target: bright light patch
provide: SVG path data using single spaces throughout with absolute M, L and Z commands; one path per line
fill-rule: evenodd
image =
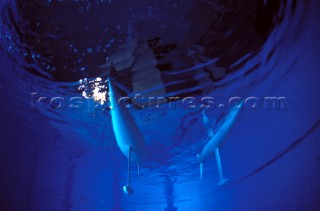
M 102 106 L 107 100 L 107 81 L 101 81 L 103 80 L 99 77 L 95 78 L 97 79 L 91 80 L 86 79 L 88 78 L 80 79 L 79 82 L 80 84 L 78 90 L 82 92 L 82 96 L 87 99 L 92 99 L 97 102 L 99 102 Z

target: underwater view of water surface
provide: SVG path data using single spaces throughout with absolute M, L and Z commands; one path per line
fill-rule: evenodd
M 309 210 L 320 210 L 320 70 L 320 2 L 316 0 L 299 1 L 295 0 L 144 0 L 138 1 L 118 0 L 0 0 L 0 97 L 0 211 L 104 211 L 143 210 L 186 211 Z

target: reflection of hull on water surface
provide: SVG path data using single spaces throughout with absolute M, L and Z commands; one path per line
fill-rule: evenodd
M 152 3 L 141 2 L 139 5 L 131 2 L 122 3 L 116 2 L 105 3 L 95 2 L 90 3 L 90 10 L 86 10 L 87 2 L 79 2 L 75 4 L 66 1 L 44 4 L 40 1 L 29 2 L 23 1 L 17 1 L 13 5 L 8 4 L 4 14 L 8 15 L 8 22 L 18 27 L 11 28 L 18 36 L 11 37 L 17 46 L 22 48 L 25 62 L 29 64 L 39 64 L 39 68 L 29 65 L 24 66 L 27 71 L 58 82 L 73 82 L 83 78 L 96 78 L 114 72 L 113 79 L 121 85 L 120 89 L 127 94 L 143 93 L 146 97 L 151 96 L 180 97 L 208 94 L 217 87 L 215 83 L 241 67 L 249 58 L 232 67 L 234 63 L 259 49 L 272 28 L 279 8 L 279 2 L 271 1 L 240 2 L 236 1 L 227 1 L 217 4 L 207 1 L 186 2 L 182 5 L 178 4 L 170 8 L 171 1 Z M 127 15 L 121 16 L 117 15 L 117 10 L 111 8 L 116 8 Z M 68 10 L 68 14 L 63 13 L 63 6 Z M 74 19 L 86 21 L 77 23 Z M 79 13 L 78 6 L 84 10 Z M 126 14 L 133 14 L 134 18 Z

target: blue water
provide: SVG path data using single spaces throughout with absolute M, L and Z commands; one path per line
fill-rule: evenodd
M 78 1 L 2 0 L 0 4 L 0 62 L 2 71 L 0 77 L 1 108 L 0 157 L 0 210 L 7 211 L 73 210 L 78 211 L 105 210 L 307 210 L 320 210 L 320 124 L 319 75 L 320 53 L 319 2 L 315 0 L 305 1 L 177 1 Z M 131 165 L 131 183 L 135 194 L 128 196 L 123 193 L 122 188 L 127 179 L 127 159 L 119 149 L 112 129 L 111 118 L 107 102 L 101 105 L 90 98 L 93 92 L 92 83 L 98 76 L 102 78 L 102 85 L 110 76 L 124 97 L 140 93 L 149 96 L 178 97 L 170 101 L 142 106 L 135 101 L 129 102 L 130 111 L 145 140 L 148 151 L 146 162 L 141 165 L 141 179 L 137 175 L 136 164 Z M 199 164 L 196 159 L 210 136 L 209 132 L 219 130 L 231 108 L 227 100 L 236 96 L 246 99 L 253 97 L 261 99 L 270 96 L 285 97 L 285 104 L 279 109 L 255 108 L 247 100 L 225 142 L 219 149 L 224 175 L 228 180 L 224 185 L 218 186 L 219 176 L 214 154 L 203 166 L 203 180 L 199 180 Z M 214 97 L 217 107 L 205 110 L 206 120 L 199 105 L 201 97 Z M 194 108 L 186 105 L 185 97 L 193 97 L 197 100 Z

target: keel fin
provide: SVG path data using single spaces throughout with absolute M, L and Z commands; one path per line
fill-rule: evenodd
M 127 177 L 127 185 L 123 186 L 123 190 L 125 194 L 130 195 L 133 193 L 133 189 L 130 186 L 130 170 L 131 154 L 131 148 L 129 145 L 128 150 L 128 162 Z
M 227 182 L 228 179 L 224 178 L 223 174 L 221 161 L 220 156 L 219 149 L 217 148 L 216 147 L 215 152 L 216 160 L 218 168 L 219 176 L 220 181 L 219 181 L 218 185 L 222 185 L 226 182 Z
M 140 170 L 140 163 L 138 163 L 138 175 L 139 179 L 141 179 Z
M 129 145 L 128 150 L 128 162 L 127 177 L 127 185 L 130 186 L 130 169 L 131 155 L 131 148 Z
M 203 174 L 203 163 L 202 162 L 198 163 L 200 164 L 200 180 L 202 180 Z M 198 162 L 199 160 L 200 155 L 198 153 L 197 156 Z
M 200 180 L 202 180 L 203 174 L 203 163 L 200 163 Z

